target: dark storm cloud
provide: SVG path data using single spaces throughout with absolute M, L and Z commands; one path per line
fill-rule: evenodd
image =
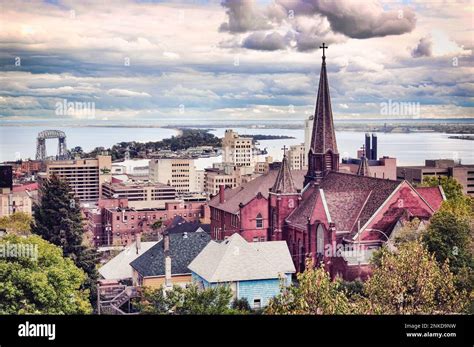
M 423 37 L 425 38 L 421 38 L 417 46 L 411 52 L 412 56 L 416 58 L 425 56 L 428 57 L 432 56 L 432 42 L 431 37 Z

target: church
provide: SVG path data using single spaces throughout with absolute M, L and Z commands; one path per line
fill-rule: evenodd
M 365 279 L 371 274 L 370 259 L 373 251 L 385 244 L 390 248 L 398 231 L 406 222 L 418 218 L 421 229 L 446 199 L 441 187 L 413 187 L 410 182 L 371 177 L 367 158 L 362 157 L 357 173 L 348 173 L 341 170 L 334 126 L 326 67 L 325 46 L 323 42 L 322 64 L 316 102 L 307 171 L 291 170 L 285 152 L 280 168 L 261 176 L 234 189 L 227 189 L 222 185 L 218 194 L 210 200 L 211 220 L 211 238 L 222 241 L 237 232 L 249 242 L 280 240 L 286 241 L 297 272 L 304 271 L 306 259 L 311 258 L 316 267 L 323 264 L 332 277 L 340 277 L 346 280 Z

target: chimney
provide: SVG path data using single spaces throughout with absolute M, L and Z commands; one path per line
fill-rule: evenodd
M 170 246 L 170 242 L 169 235 L 168 231 L 165 231 L 164 234 L 163 245 L 164 249 L 165 263 L 165 287 L 169 289 L 172 285 L 171 280 L 171 265 Z
M 377 136 L 376 134 L 372 134 L 372 146 L 371 155 L 372 153 L 371 159 L 373 160 L 377 160 L 378 156 L 377 151 Z
M 136 246 L 136 254 L 139 254 L 139 252 L 141 248 L 141 233 L 139 232 L 137 233 L 136 234 L 136 242 L 135 240 Z
M 222 205 L 225 201 L 225 187 L 224 185 L 220 185 L 219 188 L 219 201 Z
M 371 159 L 371 144 L 370 137 L 369 133 L 366 133 L 365 136 L 365 156 L 367 159 Z

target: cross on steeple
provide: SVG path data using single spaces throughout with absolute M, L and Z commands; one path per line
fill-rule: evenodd
M 287 149 L 286 145 L 284 145 L 283 148 L 280 149 L 282 149 L 284 153 L 283 152 L 284 156 L 286 156 L 286 152 L 288 148 Z
M 325 49 L 329 48 L 328 47 L 328 45 L 327 47 L 323 41 L 322 46 L 318 47 L 322 49 L 323 49 L 323 54 L 322 58 L 325 59 Z

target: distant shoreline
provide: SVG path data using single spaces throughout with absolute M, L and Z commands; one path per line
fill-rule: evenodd
M 386 133 L 407 133 L 434 132 L 450 134 L 461 134 L 469 135 L 474 134 L 474 119 L 463 119 L 449 120 L 441 119 L 436 123 L 436 119 L 410 120 L 366 120 L 366 122 L 361 122 L 361 120 L 339 120 L 335 121 L 335 130 L 340 131 L 369 132 Z M 178 131 L 191 128 L 196 129 L 207 129 L 211 130 L 221 128 L 240 128 L 257 130 L 274 129 L 304 129 L 304 121 L 296 121 L 293 123 L 288 123 L 261 121 L 252 121 L 242 123 L 229 121 L 224 123 L 204 124 L 197 124 L 193 121 L 189 121 L 182 124 L 165 124 L 161 125 L 147 124 L 80 124 L 76 123 L 72 124 L 63 123 L 59 125 L 52 122 L 24 123 L 6 123 L 0 122 L 0 127 L 30 127 L 59 128 L 69 127 L 70 128 L 130 128 L 134 129 L 153 128 L 168 129 Z

